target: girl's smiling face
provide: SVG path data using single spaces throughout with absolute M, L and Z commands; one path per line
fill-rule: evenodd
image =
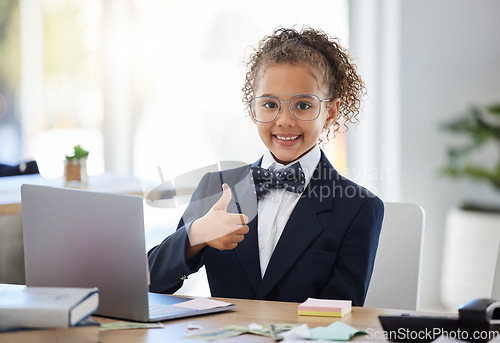
M 256 122 L 259 134 L 263 142 L 273 155 L 276 161 L 285 165 L 298 159 L 311 150 L 317 143 L 319 137 L 325 127 L 331 125 L 337 117 L 340 102 L 338 98 L 330 101 L 321 103 L 321 111 L 319 117 L 312 121 L 300 121 L 291 113 L 288 101 L 295 94 L 316 94 L 321 100 L 328 99 L 328 89 L 322 85 L 322 80 L 312 67 L 306 64 L 294 64 L 282 63 L 270 65 L 260 73 L 254 95 L 255 97 L 264 95 L 277 97 L 282 103 L 280 112 L 274 121 L 267 123 Z

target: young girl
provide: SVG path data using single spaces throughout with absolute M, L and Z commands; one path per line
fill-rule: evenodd
M 212 297 L 222 297 L 302 302 L 309 298 L 350 299 L 355 306 L 363 306 L 371 276 L 383 217 L 383 203 L 375 195 L 338 174 L 319 147 L 322 134 L 326 137 L 331 130 L 337 132 L 343 124 L 356 122 L 364 86 L 345 49 L 322 32 L 312 29 L 277 29 L 272 36 L 263 38 L 258 49 L 251 57 L 243 91 L 250 115 L 267 150 L 259 160 L 250 166 L 204 175 L 176 231 L 148 253 L 151 278 L 150 291 L 173 294 L 188 276 L 205 264 Z

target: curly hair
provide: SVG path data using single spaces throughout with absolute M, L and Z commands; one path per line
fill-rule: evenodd
M 307 63 L 322 74 L 324 84 L 327 88 L 331 99 L 340 98 L 339 115 L 334 124 L 324 130 L 323 134 L 327 140 L 332 126 L 334 135 L 340 130 L 341 124 L 347 129 L 347 123 L 355 124 L 359 122 L 357 117 L 360 109 L 362 96 L 366 93 L 365 85 L 356 71 L 356 66 L 352 62 L 347 50 L 340 45 L 338 38 L 331 38 L 323 31 L 305 27 L 301 32 L 294 29 L 277 28 L 272 35 L 264 37 L 260 42 L 257 50 L 251 55 L 248 63 L 245 83 L 243 89 L 243 101 L 247 105 L 254 95 L 260 74 L 271 64 L 288 63 L 294 64 Z

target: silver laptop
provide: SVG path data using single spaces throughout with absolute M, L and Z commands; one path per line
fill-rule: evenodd
M 191 299 L 148 292 L 148 270 L 145 246 L 143 198 L 136 196 L 93 192 L 89 191 L 24 184 L 21 188 L 24 249 L 26 281 L 26 286 L 98 287 L 100 295 L 98 315 L 144 322 L 179 318 L 234 309 L 236 306 L 222 307 L 205 310 L 191 310 L 171 305 Z

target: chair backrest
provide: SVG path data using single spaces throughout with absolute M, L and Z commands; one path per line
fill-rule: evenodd
M 414 310 L 418 310 L 420 287 L 420 276 L 425 217 L 424 209 L 417 204 L 403 203 L 385 203 L 385 213 L 373 272 L 364 307 L 369 307 Z

